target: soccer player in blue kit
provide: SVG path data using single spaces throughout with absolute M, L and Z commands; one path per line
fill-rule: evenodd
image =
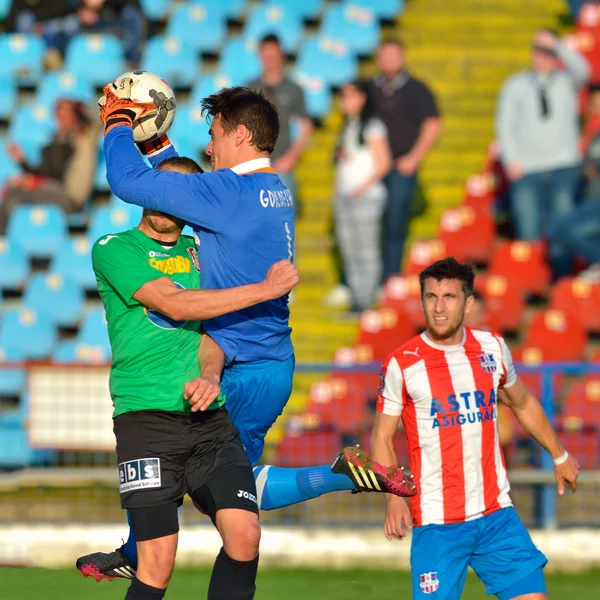
M 114 193 L 124 201 L 180 218 L 193 228 L 202 266 L 203 287 L 210 289 L 233 287 L 261 280 L 273 262 L 282 259 L 293 260 L 294 246 L 293 198 L 271 166 L 269 158 L 278 136 L 279 124 L 276 107 L 260 93 L 241 87 L 226 88 L 204 99 L 202 106 L 205 115 L 212 118 L 208 153 L 213 173 L 190 175 L 152 169 L 146 165 L 135 146 L 132 130 L 133 122 L 148 110 L 148 105 L 140 105 L 130 100 L 131 80 L 124 79 L 104 87 L 104 97 L 101 101 L 101 117 L 105 125 L 105 150 L 108 180 Z M 257 464 L 263 451 L 265 435 L 282 411 L 291 393 L 295 358 L 290 336 L 288 298 L 282 298 L 206 321 L 203 328 L 225 353 L 226 361 L 220 384 L 229 412 L 252 464 Z M 367 454 L 356 448 L 345 448 L 331 465 L 293 469 L 259 465 L 254 469 L 259 509 L 272 510 L 341 490 L 386 492 L 408 497 L 417 491 L 401 469 L 392 470 L 374 463 Z M 132 532 L 124 547 L 110 554 L 98 553 L 79 559 L 77 563 L 93 561 L 99 572 L 111 577 L 123 576 L 119 568 L 125 565 L 136 567 L 135 541 Z M 157 140 L 139 145 L 154 167 L 177 154 L 164 134 Z M 200 392 L 201 401 L 192 400 L 195 409 L 202 409 L 210 403 L 207 394 Z

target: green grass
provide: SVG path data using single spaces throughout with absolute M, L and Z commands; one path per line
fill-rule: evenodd
M 411 599 L 411 587 L 409 574 L 405 572 L 353 570 L 264 569 L 259 574 L 256 600 L 405 600 Z M 0 568 L 0 599 L 7 600 L 67 600 L 77 599 L 94 600 L 122 600 L 126 594 L 127 582 L 119 581 L 97 583 L 91 579 L 84 579 L 74 569 L 60 570 Z M 579 600 L 598 600 L 600 587 L 600 572 L 592 571 L 582 574 L 568 574 L 551 573 L 547 575 L 549 598 L 571 598 Z M 187 600 L 205 598 L 210 572 L 205 568 L 176 570 L 166 598 L 173 600 Z M 469 576 L 462 599 L 467 600 L 478 600 L 486 597 L 484 587 L 474 576 Z

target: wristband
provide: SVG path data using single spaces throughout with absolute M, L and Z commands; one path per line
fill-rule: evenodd
M 566 462 L 569 456 L 569 454 L 567 450 L 565 450 L 563 454 L 559 457 L 558 458 L 554 458 L 553 461 L 555 466 L 559 466 Z

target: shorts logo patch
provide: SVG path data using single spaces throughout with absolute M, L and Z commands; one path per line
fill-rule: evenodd
M 437 577 L 437 572 L 428 572 L 420 575 L 420 587 L 421 591 L 425 594 L 431 594 L 437 591 L 439 587 L 439 581 Z
M 161 488 L 161 481 L 160 458 L 147 458 L 138 460 L 124 462 L 119 464 L 120 494 L 136 490 L 154 488 Z
M 239 490 L 238 494 L 238 498 L 242 498 L 247 499 L 257 504 L 257 500 L 255 495 L 245 491 L 241 490 Z

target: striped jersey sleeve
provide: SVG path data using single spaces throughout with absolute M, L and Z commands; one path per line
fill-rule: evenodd
M 501 387 L 506 388 L 512 386 L 516 381 L 517 377 L 513 361 L 511 352 L 503 338 L 499 338 L 502 354 L 502 360 L 504 368 L 505 374 Z
M 402 371 L 395 356 L 391 355 L 385 362 L 381 371 L 381 384 L 377 400 L 377 411 L 383 414 L 394 416 L 400 416 L 404 407 L 403 404 L 403 386 L 404 384 Z

